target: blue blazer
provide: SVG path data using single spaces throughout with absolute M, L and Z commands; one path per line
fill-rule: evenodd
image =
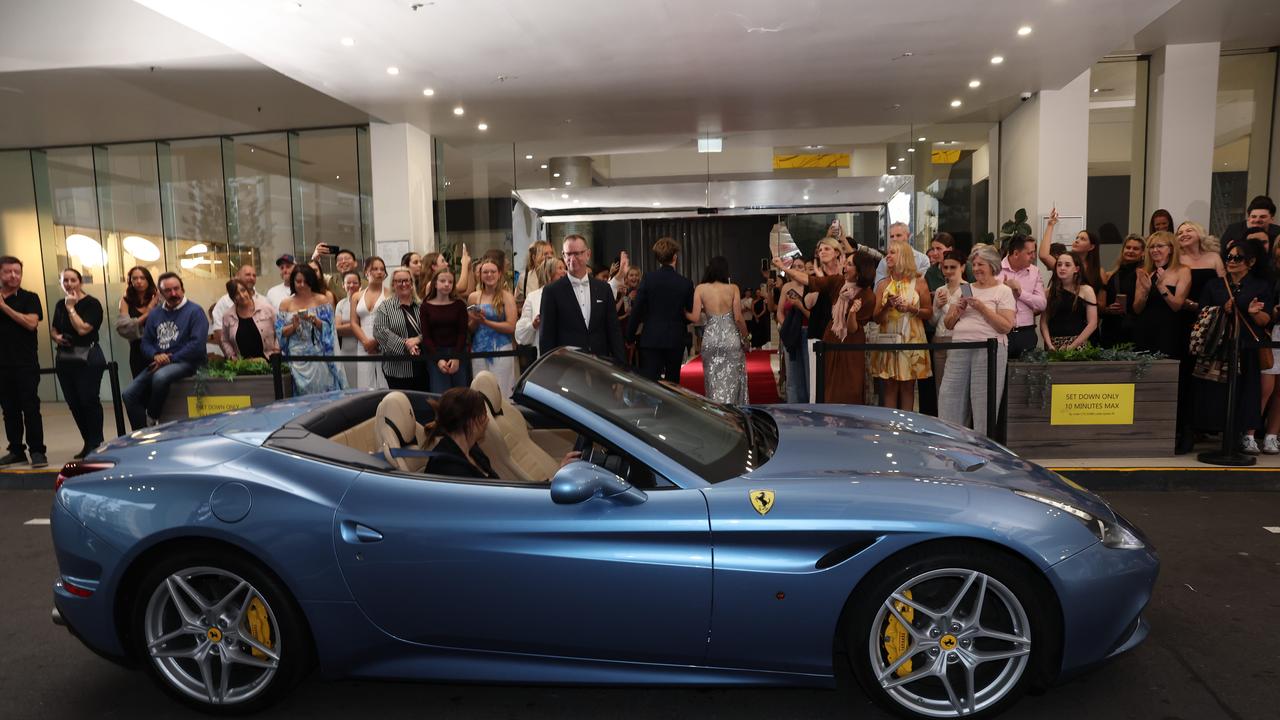
M 627 335 L 628 341 L 635 342 L 639 330 L 639 346 L 643 348 L 684 348 L 686 339 L 688 322 L 686 314 L 692 308 L 694 284 L 670 266 L 665 265 L 646 274 L 639 285 L 629 320 Z

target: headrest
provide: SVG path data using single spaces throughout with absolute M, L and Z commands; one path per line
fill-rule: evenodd
M 491 415 L 495 417 L 502 415 L 503 396 L 497 380 L 493 373 L 486 370 L 476 374 L 471 384 L 472 389 L 482 394 L 488 406 Z
M 410 401 L 403 392 L 393 391 L 388 393 L 380 402 L 377 408 L 375 416 L 375 431 L 379 437 L 384 437 L 384 431 L 388 431 L 395 436 L 399 447 L 405 447 L 413 445 L 417 438 L 417 425 Z

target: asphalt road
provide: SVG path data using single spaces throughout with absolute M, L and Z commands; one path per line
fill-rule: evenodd
M 1114 492 L 1107 498 L 1151 536 L 1163 559 L 1161 578 L 1147 616 L 1153 632 L 1142 646 L 1102 668 L 1037 696 L 1027 697 L 1003 717 L 1015 719 L 1274 719 L 1280 712 L 1280 536 L 1263 528 L 1280 526 L 1280 494 L 1261 492 Z M 48 517 L 50 491 L 0 491 L 0 709 L 4 718 L 204 718 L 173 703 L 140 672 L 127 671 L 95 656 L 64 630 L 50 623 L 50 583 L 57 573 L 47 526 L 23 524 L 29 520 Z M 730 718 L 885 718 L 847 677 L 838 690 L 679 689 L 498 687 L 368 682 L 323 682 L 313 676 L 288 700 L 265 716 L 282 718 L 443 717 L 454 719 L 608 717 L 612 720 L 667 717 Z

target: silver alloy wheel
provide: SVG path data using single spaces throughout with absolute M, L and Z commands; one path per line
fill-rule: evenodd
M 872 671 L 885 692 L 908 711 L 930 717 L 957 717 L 976 713 L 995 704 L 1017 685 L 1026 670 L 1031 650 L 1031 631 L 1026 612 L 1016 595 L 995 578 L 978 571 L 961 568 L 943 568 L 923 573 L 902 584 L 881 604 L 873 622 L 868 643 Z M 910 645 L 896 655 L 885 648 L 903 630 Z
M 176 689 L 196 700 L 216 705 L 238 704 L 253 698 L 269 686 L 279 667 L 282 648 L 278 622 L 265 597 L 247 581 L 223 569 L 211 567 L 192 567 L 175 571 L 154 589 L 144 614 L 144 639 L 148 654 L 162 676 Z M 268 642 L 260 641 L 250 626 L 251 615 L 265 616 L 270 635 Z M 250 609 L 255 599 L 262 605 Z

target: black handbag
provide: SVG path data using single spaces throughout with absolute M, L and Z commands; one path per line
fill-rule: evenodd
M 88 363 L 89 357 L 92 350 L 95 345 L 80 346 L 73 345 L 69 346 L 59 345 L 56 350 L 55 359 L 58 364 L 74 364 L 83 365 Z

